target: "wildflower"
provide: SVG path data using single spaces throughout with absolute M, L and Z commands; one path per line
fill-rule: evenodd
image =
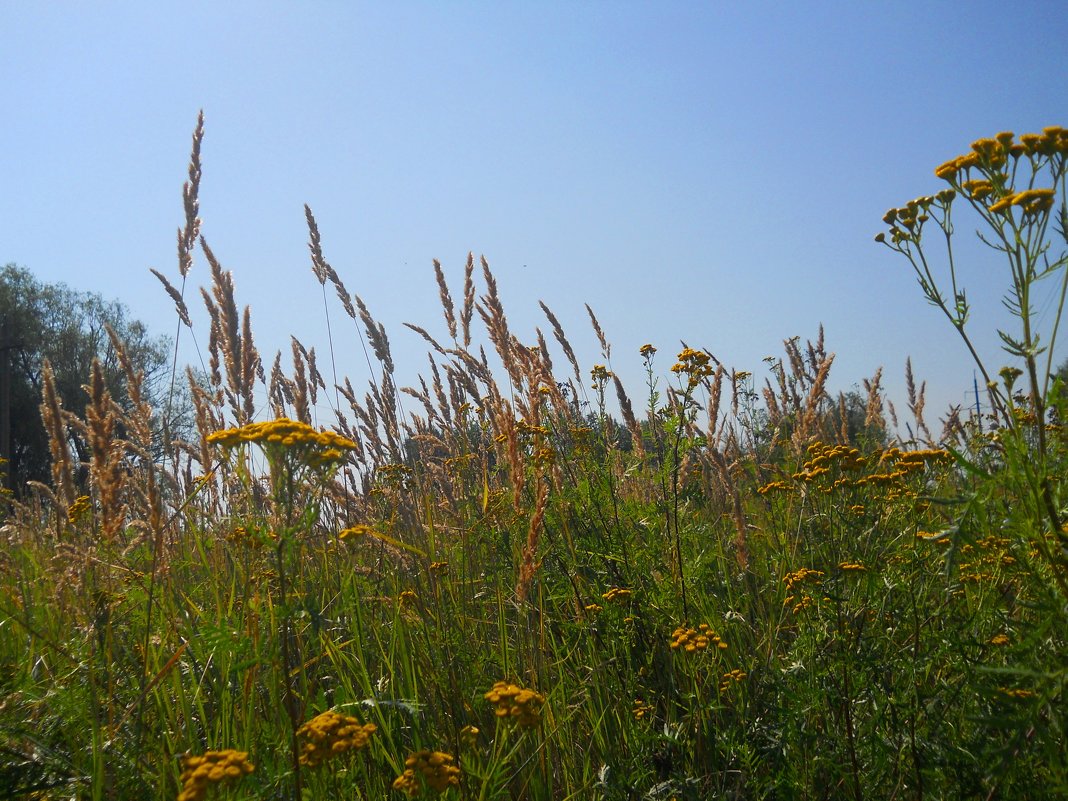
M 229 749 L 210 750 L 201 755 L 186 755 L 182 760 L 183 770 L 179 777 L 182 784 L 182 789 L 177 797 L 178 801 L 201 801 L 211 786 L 232 782 L 252 772 L 255 766 L 248 761 L 248 753 Z
M 410 590 L 400 592 L 399 601 L 401 605 L 413 605 L 417 603 L 418 597 L 414 591 Z
M 681 649 L 688 653 L 693 653 L 707 649 L 710 645 L 714 645 L 719 649 L 727 649 L 727 645 L 707 623 L 701 623 L 697 629 L 678 626 L 671 635 L 670 646 L 673 650 Z
M 593 381 L 592 387 L 595 389 L 607 382 L 609 378 L 611 378 L 613 374 L 609 371 L 605 365 L 595 365 L 591 370 L 591 377 Z
M 689 382 L 692 387 L 712 374 L 713 370 L 709 364 L 710 356 L 706 353 L 689 348 L 686 348 L 678 354 L 676 364 L 670 368 L 673 373 L 689 375 Z
M 328 710 L 303 724 L 297 731 L 297 736 L 302 740 L 301 751 L 299 759 L 301 765 L 313 768 L 318 766 L 330 758 L 338 756 L 348 751 L 355 751 L 367 745 L 370 736 L 377 728 L 374 723 L 360 724 L 356 718 L 344 715 Z
M 849 572 L 862 572 L 866 570 L 866 568 L 863 564 L 855 562 L 841 562 L 838 569 Z
M 629 599 L 632 594 L 631 590 L 622 588 L 613 587 L 603 594 L 602 597 L 606 602 L 612 603 L 617 602 L 622 603 Z
M 642 698 L 635 698 L 632 714 L 636 720 L 641 721 L 652 714 L 654 710 L 653 706 L 647 703 Z
M 990 644 L 998 646 L 1003 646 L 1009 644 L 1010 640 L 1008 636 L 1004 633 L 1000 633 L 991 638 Z
M 450 754 L 438 751 L 421 750 L 411 754 L 405 761 L 405 770 L 393 783 L 393 789 L 403 792 L 410 797 L 419 796 L 422 782 L 440 793 L 451 786 L 459 786 L 460 769 L 455 765 L 455 758 Z
M 603 611 L 603 607 L 595 603 L 592 603 L 584 606 L 585 611 L 595 614 L 599 612 Z
M 466 745 L 470 747 L 474 747 L 477 741 L 477 738 L 480 732 L 479 728 L 472 725 L 465 725 L 460 731 L 460 740 Z
M 642 356 L 648 359 L 652 357 L 658 350 L 651 344 L 644 344 L 639 351 Z
M 76 498 L 69 508 L 67 513 L 68 521 L 71 525 L 76 525 L 84 519 L 89 514 L 92 506 L 90 496 L 83 495 Z
M 545 697 L 533 690 L 524 688 L 514 684 L 498 680 L 493 686 L 491 690 L 484 694 L 484 698 L 492 703 L 495 707 L 495 713 L 498 718 L 507 718 L 514 719 L 522 728 L 532 728 L 540 722 L 540 713 L 545 701 Z
M 723 675 L 719 684 L 719 692 L 726 692 L 734 684 L 742 682 L 748 675 L 737 668 Z
M 345 452 L 358 449 L 356 443 L 332 431 L 317 431 L 309 425 L 283 417 L 276 420 L 249 424 L 236 428 L 225 429 L 208 435 L 207 442 L 231 449 L 243 443 L 257 443 L 263 447 L 270 460 L 276 459 L 280 461 L 288 455 L 310 467 L 326 467 L 343 460 Z

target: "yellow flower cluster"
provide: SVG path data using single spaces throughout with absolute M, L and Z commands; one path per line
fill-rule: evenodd
M 1009 194 L 992 204 L 988 209 L 991 213 L 1001 213 L 1009 211 L 1012 206 L 1020 206 L 1025 217 L 1036 216 L 1049 210 L 1053 207 L 1055 189 L 1039 188 L 1041 189 L 1030 189 Z
M 545 702 L 545 697 L 533 690 L 499 680 L 483 697 L 495 706 L 495 715 L 499 718 L 507 718 L 514 719 L 522 728 L 532 728 L 540 722 L 541 709 Z
M 654 711 L 654 707 L 646 702 L 641 698 L 635 698 L 632 714 L 636 720 L 641 721 L 648 717 L 650 717 Z
M 959 156 L 940 165 L 935 170 L 935 175 L 951 183 L 955 182 L 959 174 L 974 168 L 996 171 L 1006 166 L 1009 157 L 1015 160 L 1025 155 L 1032 158 L 1050 157 L 1056 154 L 1064 155 L 1068 154 L 1068 132 L 1060 126 L 1051 126 L 1043 129 L 1043 134 L 1023 134 L 1018 143 L 1014 141 L 1014 134 L 1008 131 L 999 133 L 993 138 L 984 138 L 971 143 L 972 152 Z
M 821 578 L 825 575 L 823 571 L 807 568 L 799 568 L 801 569 L 788 574 L 784 577 L 783 581 L 787 586 L 787 591 L 793 591 L 795 586 L 810 580 L 819 585 Z
M 1005 633 L 999 633 L 990 639 L 990 644 L 1000 646 L 1009 645 L 1010 639 Z
M 651 344 L 644 344 L 639 350 L 640 354 L 647 359 L 651 358 L 658 350 Z
M 866 571 L 866 567 L 863 564 L 855 562 L 842 562 L 838 565 L 840 570 L 848 572 L 861 572 Z
M 1008 552 L 1011 540 L 994 535 L 990 535 L 978 541 L 973 545 L 967 543 L 961 546 L 960 551 L 963 558 L 959 565 L 961 583 L 977 583 L 995 580 L 1001 569 L 1011 567 L 1018 560 Z
M 609 371 L 605 365 L 595 365 L 591 371 L 591 377 L 593 381 L 592 388 L 594 389 L 598 389 L 604 385 L 613 374 Z
M 476 745 L 478 736 L 480 732 L 479 728 L 472 725 L 465 725 L 459 732 L 461 741 L 468 747 L 473 747 Z
M 303 724 L 297 731 L 297 735 L 302 741 L 299 760 L 302 765 L 313 768 L 332 758 L 349 751 L 355 751 L 367 745 L 369 738 L 377 729 L 374 723 L 361 724 L 356 718 L 328 710 Z
M 719 685 L 719 692 L 726 692 L 734 684 L 742 682 L 747 676 L 745 672 L 735 669 L 722 676 Z
M 211 786 L 232 782 L 254 771 L 254 765 L 248 761 L 248 753 L 231 749 L 222 750 L 210 750 L 201 755 L 188 755 L 183 757 L 182 764 L 183 770 L 179 777 L 182 784 L 182 789 L 177 797 L 177 801 L 201 801 Z
M 631 590 L 623 588 L 613 587 L 602 595 L 603 600 L 609 603 L 624 603 L 628 601 L 632 594 Z
M 403 792 L 410 797 L 415 797 L 420 794 L 423 782 L 440 793 L 451 786 L 459 786 L 460 769 L 456 766 L 454 757 L 450 754 L 438 751 L 421 750 L 411 754 L 406 760 L 404 772 L 393 783 L 393 789 Z
M 783 580 L 786 585 L 789 595 L 784 599 L 783 606 L 792 606 L 792 613 L 797 614 L 815 603 L 814 599 L 808 594 L 799 589 L 795 591 L 795 587 L 803 586 L 806 582 L 819 585 L 825 572 L 808 568 L 802 568 L 786 575 Z
M 688 653 L 702 651 L 713 645 L 719 649 L 727 649 L 727 645 L 707 623 L 701 623 L 697 629 L 685 627 L 678 627 L 673 631 L 670 642 L 670 647 L 674 650 L 681 649 Z
M 90 496 L 83 495 L 76 498 L 74 502 L 69 507 L 67 513 L 68 522 L 72 525 L 77 525 L 90 511 L 92 506 Z
M 699 381 L 712 375 L 713 371 L 710 365 L 710 355 L 690 348 L 686 348 L 678 354 L 676 363 L 670 368 L 673 373 L 689 375 L 691 385 L 695 385 Z
M 268 452 L 277 451 L 294 452 L 303 461 L 312 467 L 323 466 L 343 460 L 345 451 L 358 449 L 356 443 L 332 431 L 318 431 L 302 422 L 282 417 L 275 420 L 248 424 L 240 427 L 221 430 L 208 435 L 207 442 L 226 448 L 233 448 L 244 443 L 254 443 L 262 445 Z

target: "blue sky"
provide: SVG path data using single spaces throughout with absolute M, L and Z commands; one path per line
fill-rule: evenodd
M 922 298 L 906 262 L 872 242 L 886 208 L 942 188 L 932 169 L 982 136 L 1067 123 L 1068 17 L 1060 3 L 517 3 L 7 3 L 0 7 L 0 98 L 7 113 L 0 132 L 0 262 L 18 262 L 41 277 L 122 300 L 161 334 L 175 330 L 171 303 L 148 268 L 176 277 L 175 232 L 182 220 L 181 193 L 197 111 L 206 115 L 201 202 L 203 233 L 236 282 L 239 303 L 252 305 L 254 331 L 265 362 L 294 335 L 323 353 L 327 346 L 321 291 L 310 271 L 303 203 L 316 211 L 327 259 L 388 330 L 402 381 L 409 382 L 426 363 L 423 340 L 400 325 L 408 320 L 445 335 L 430 260 L 440 258 L 458 294 L 466 253 L 485 254 L 495 272 L 514 333 L 530 344 L 543 300 L 558 314 L 586 369 L 600 359 L 582 303 L 591 304 L 613 345 L 613 367 L 641 398 L 641 344 L 655 343 L 665 373 L 681 341 L 709 350 L 729 365 L 763 374 L 763 356 L 781 355 L 783 338 L 814 337 L 821 321 L 837 358 L 832 387 L 847 390 L 882 364 L 891 396 L 900 401 L 906 355 L 929 387 L 928 415 L 965 400 L 973 369 L 952 330 Z M 996 255 L 970 243 L 961 253 L 977 345 L 995 368 L 1004 363 L 994 328 L 1010 324 L 999 304 L 1008 276 Z M 339 368 L 359 387 L 368 373 L 353 327 L 334 334 Z M 190 294 L 199 340 L 207 341 L 202 305 Z M 959 239 L 971 243 L 977 220 L 959 218 Z M 202 258 L 189 276 L 195 287 L 209 278 Z

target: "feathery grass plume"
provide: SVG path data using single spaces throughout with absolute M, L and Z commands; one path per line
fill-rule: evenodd
M 123 497 L 123 491 L 126 475 L 124 464 L 124 446 L 118 435 L 118 420 L 117 407 L 106 385 L 101 364 L 98 358 L 93 358 L 90 371 L 90 383 L 84 387 L 90 399 L 85 412 L 90 454 L 89 470 L 91 479 L 97 490 L 101 522 L 101 533 L 105 542 L 112 543 L 125 522 L 126 508 Z
M 910 356 L 906 360 L 906 386 L 908 407 L 917 425 L 917 434 L 922 434 L 925 442 L 929 445 L 934 444 L 930 431 L 924 419 L 926 381 L 922 381 L 917 391 L 914 379 Z
M 175 308 L 181 323 L 190 328 L 193 328 L 189 314 L 188 308 L 181 293 L 171 284 L 165 276 L 154 268 L 150 268 L 150 272 L 161 282 L 164 288 L 167 293 L 175 303 Z
M 830 369 L 835 357 L 835 353 L 829 353 L 819 365 L 814 379 L 809 387 L 804 406 L 800 414 L 800 424 L 792 438 L 793 445 L 796 453 L 800 453 L 807 443 L 810 437 L 818 433 L 817 427 L 821 417 L 823 403 L 827 396 L 826 389 L 826 384 Z
M 438 366 L 431 355 L 428 353 L 428 359 L 430 366 L 432 378 L 431 384 L 437 404 L 437 411 L 440 418 L 448 428 L 452 426 L 452 416 L 448 397 L 445 393 Z
M 708 413 L 708 421 L 707 440 L 714 448 L 719 442 L 722 432 L 719 426 L 719 414 L 721 402 L 723 382 L 726 371 L 722 364 L 717 364 L 716 370 L 712 377 Z M 735 386 L 737 371 L 732 371 L 732 386 Z M 737 416 L 737 406 L 735 405 L 734 412 Z
M 448 355 L 449 352 L 445 349 L 423 328 L 414 324 L 405 322 L 403 325 L 421 336 L 435 351 L 441 355 Z
M 482 296 L 476 307 L 485 324 L 488 335 L 514 387 L 518 388 L 523 381 L 513 348 L 514 339 L 510 332 L 503 306 L 500 300 L 496 280 L 491 271 L 487 260 L 482 256 L 481 260 L 483 275 L 487 288 L 486 294 Z
M 72 505 L 76 499 L 74 465 L 66 428 L 64 411 L 56 388 L 55 377 L 50 361 L 45 359 L 42 365 L 42 401 L 40 407 L 42 418 L 48 437 L 49 450 L 51 455 L 51 467 L 53 486 L 64 509 Z
M 192 136 L 192 148 L 188 172 L 189 179 L 183 186 L 183 205 L 185 213 L 185 225 L 178 233 L 178 250 L 179 272 L 183 279 L 183 291 L 185 280 L 192 265 L 192 252 L 199 236 L 201 221 L 198 216 L 199 212 L 199 187 L 202 174 L 200 155 L 204 132 L 204 115 L 202 109 L 198 115 L 197 125 Z
M 469 252 L 465 267 L 464 292 L 464 305 L 461 312 L 460 321 L 463 334 L 463 347 L 468 348 L 471 343 L 471 323 L 474 311 L 476 299 L 476 292 L 473 278 L 474 266 L 473 252 Z
M 385 331 L 384 326 L 374 320 L 362 299 L 359 295 L 354 295 L 359 312 L 359 319 L 363 322 L 368 341 L 376 358 L 383 366 L 384 372 L 391 373 L 395 370 L 387 337 Z
M 540 479 L 538 487 L 536 500 L 528 531 L 528 537 L 522 553 L 520 568 L 516 589 L 517 596 L 520 602 L 525 601 L 534 577 L 542 564 L 542 560 L 537 558 L 538 548 L 549 496 L 549 483 Z
M 883 402 L 881 392 L 881 383 L 882 367 L 878 367 L 872 379 L 864 379 L 863 384 L 867 394 L 864 425 L 868 427 L 875 426 L 882 429 L 887 425 L 883 415 Z
M 838 434 L 839 442 L 844 443 L 850 442 L 849 421 L 845 394 L 840 392 L 838 396 L 838 411 L 840 426 Z
M 589 304 L 585 304 L 592 326 L 595 332 L 601 347 L 602 355 L 607 362 L 610 361 L 610 346 L 602 329 L 592 309 Z
M 564 353 L 573 368 L 576 381 L 579 386 L 583 383 L 581 372 L 576 356 L 569 342 L 559 321 L 555 315 L 543 301 L 539 301 L 540 306 L 553 328 L 555 338 L 561 346 Z
M 308 383 L 305 368 L 305 351 L 303 347 L 295 337 L 291 337 L 291 347 L 294 366 L 294 372 L 292 381 L 293 393 L 293 403 L 295 419 L 302 423 L 311 424 L 311 417 L 309 403 Z
M 243 425 L 253 419 L 255 408 L 252 385 L 258 368 L 262 369 L 252 339 L 249 306 L 245 308 L 243 315 L 239 316 L 235 300 L 232 274 L 223 269 L 202 235 L 199 241 L 211 268 L 212 280 L 212 293 L 202 292 L 212 323 L 212 340 L 210 346 L 212 357 L 213 378 L 217 375 L 219 361 L 225 367 L 227 382 L 227 397 L 238 425 Z
M 450 336 L 454 342 L 457 342 L 457 323 L 454 305 L 440 263 L 438 259 L 433 259 L 433 266 L 439 290 L 439 295 L 442 305 L 447 326 Z
M 896 409 L 891 399 L 887 398 L 886 401 L 886 408 L 893 426 L 896 430 L 898 427 L 898 418 L 896 413 Z
M 634 454 L 639 460 L 644 459 L 645 453 L 643 438 L 641 428 L 634 414 L 631 402 L 625 391 L 622 383 L 617 375 L 613 373 L 612 377 L 621 411 L 625 423 L 630 433 L 633 445 Z
M 117 359 L 125 377 L 125 391 L 130 403 L 130 411 L 122 416 L 121 423 L 126 432 L 126 446 L 138 457 L 142 481 L 134 487 L 145 502 L 147 513 L 146 523 L 151 531 L 158 532 L 161 526 L 162 503 L 156 478 L 156 470 L 151 452 L 153 445 L 152 418 L 152 407 L 143 394 L 145 371 L 135 369 L 125 345 L 110 326 L 104 326 Z

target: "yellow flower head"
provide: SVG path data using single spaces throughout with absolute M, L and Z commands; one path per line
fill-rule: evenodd
M 493 686 L 483 697 L 495 706 L 495 714 L 498 718 L 514 720 L 523 728 L 532 728 L 540 722 L 541 709 L 545 702 L 544 696 L 534 690 L 523 688 L 515 684 L 502 681 L 498 681 Z
M 393 782 L 393 789 L 406 794 L 411 798 L 420 795 L 423 783 L 441 793 L 449 787 L 459 786 L 460 769 L 455 764 L 455 758 L 450 754 L 438 751 L 421 750 L 411 754 L 405 761 L 405 771 Z
M 305 423 L 282 417 L 275 420 L 248 424 L 215 432 L 206 437 L 208 442 L 230 450 L 244 443 L 255 443 L 262 446 L 270 459 L 280 460 L 290 456 L 310 467 L 326 467 L 341 461 L 346 452 L 358 449 L 356 443 L 332 431 L 318 431 Z
M 297 731 L 297 735 L 301 742 L 300 763 L 306 767 L 315 768 L 327 760 L 347 752 L 358 750 L 366 746 L 370 737 L 377 729 L 374 723 L 360 724 L 356 718 L 328 710 L 303 724 Z
M 186 755 L 182 760 L 183 770 L 179 778 L 182 788 L 177 797 L 178 801 L 202 801 L 211 785 L 228 784 L 254 771 L 254 765 L 248 761 L 248 753 L 231 749 L 205 751 L 202 755 Z

